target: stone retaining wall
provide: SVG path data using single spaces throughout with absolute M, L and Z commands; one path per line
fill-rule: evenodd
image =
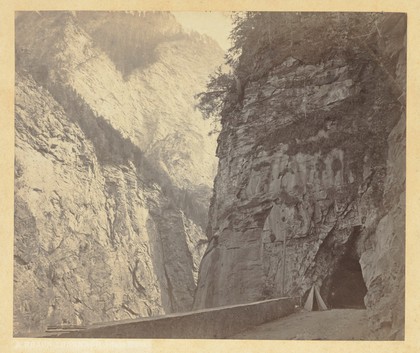
M 226 338 L 243 331 L 251 327 L 286 316 L 294 312 L 295 305 L 299 303 L 299 298 L 287 298 L 274 299 L 246 304 L 220 307 L 185 313 L 167 315 L 159 317 L 120 321 L 119 322 L 95 325 L 90 326 L 84 330 L 53 335 L 47 337 L 102 338 L 197 338 L 201 339 L 218 338 Z

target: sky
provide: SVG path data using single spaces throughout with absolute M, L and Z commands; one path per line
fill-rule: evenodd
M 187 30 L 194 30 L 200 33 L 208 35 L 217 41 L 223 50 L 227 50 L 230 46 L 230 41 L 228 38 L 232 25 L 229 12 L 212 12 L 208 11 L 206 12 L 173 12 L 174 15 L 179 23 Z

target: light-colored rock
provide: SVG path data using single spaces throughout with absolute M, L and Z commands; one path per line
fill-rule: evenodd
M 207 136 L 207 124 L 194 109 L 194 94 L 201 90 L 207 76 L 222 58 L 221 51 L 215 43 L 201 36 L 181 34 L 179 26 L 170 14 L 124 14 L 100 13 L 26 12 L 17 17 L 16 36 L 17 58 L 16 91 L 15 208 L 14 329 L 15 336 L 42 332 L 47 325 L 80 324 L 143 317 L 191 309 L 199 264 L 206 241 L 202 228 L 206 223 L 210 189 L 214 173 L 213 138 Z M 157 32 L 159 39 L 155 49 L 159 55 L 142 66 L 136 66 L 136 49 L 125 67 L 123 58 L 116 57 L 109 43 L 99 43 L 94 31 L 107 29 L 110 38 L 129 36 L 144 22 L 144 16 L 152 16 L 150 30 Z M 135 38 L 152 41 L 154 35 L 138 32 Z M 127 56 L 136 42 L 125 41 Z M 166 27 L 152 27 L 159 23 L 167 23 Z M 200 49 L 209 53 L 197 57 Z
M 83 98 L 95 115 L 102 117 L 123 135 L 137 145 L 150 157 L 157 160 L 179 188 L 203 184 L 211 188 L 213 181 L 216 161 L 214 154 L 216 143 L 215 137 L 207 134 L 211 129 L 210 123 L 202 118 L 199 112 L 194 109 L 195 102 L 194 95 L 204 89 L 208 76 L 222 60 L 223 53 L 216 43 L 200 35 L 183 35 L 173 16 L 168 14 L 163 27 L 155 27 L 154 19 L 146 19 L 152 22 L 149 31 L 168 36 L 167 40 L 161 40 L 152 51 L 157 58 L 146 66 L 137 68 L 134 63 L 127 63 L 134 68 L 128 74 L 118 69 L 118 63 L 109 56 L 114 49 L 111 43 L 119 41 L 126 43 L 125 61 L 131 59 L 129 50 L 136 51 L 136 42 L 126 44 L 128 35 L 142 36 L 134 32 L 143 30 L 144 21 L 130 14 L 93 12 L 81 12 L 76 16 L 65 12 L 49 14 L 42 11 L 41 15 L 30 13 L 19 17 L 17 29 L 17 44 L 24 52 L 21 58 L 21 65 L 33 71 L 43 72 L 43 80 L 70 88 Z M 121 26 L 113 32 L 107 26 Z M 168 35 L 168 31 L 177 36 L 175 40 Z M 131 29 L 127 22 L 133 22 Z

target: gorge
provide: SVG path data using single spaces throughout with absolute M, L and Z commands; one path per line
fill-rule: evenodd
M 223 52 L 213 39 L 197 33 L 185 33 L 171 13 L 50 12 L 20 12 L 16 18 L 15 159 L 15 228 L 14 309 L 15 335 L 37 334 L 50 325 L 74 324 L 81 325 L 189 310 L 192 304 L 199 263 L 207 242 L 203 230 L 207 222 L 207 211 L 216 164 L 214 154 L 215 138 L 207 136 L 211 127 L 194 108 L 194 94 L 205 87 L 207 77 L 223 59 Z
M 240 54 L 235 72 L 237 81 L 245 82 L 241 92 L 233 83 L 224 98 L 226 102 L 221 111 L 222 130 L 219 136 L 217 153 L 219 163 L 210 210 L 207 232 L 209 244 L 201 264 L 194 308 L 200 308 L 255 301 L 283 296 L 306 296 L 313 285 L 318 286 L 329 307 L 338 308 L 358 307 L 367 309 L 372 339 L 402 339 L 404 335 L 405 143 L 405 43 L 406 19 L 404 14 L 258 13 L 248 17 L 237 31 L 250 31 L 242 41 Z
M 305 299 L 314 284 L 329 308 L 366 308 L 371 339 L 404 340 L 405 252 L 405 159 L 406 15 L 395 13 L 247 13 L 238 18 L 232 32 L 234 46 L 225 57 L 218 43 L 208 36 L 184 30 L 173 14 L 162 12 L 19 12 L 16 18 L 15 157 L 14 336 L 36 335 L 53 325 L 79 325 L 161 315 L 291 296 Z M 218 136 L 207 134 L 213 129 L 205 111 L 220 120 L 221 131 Z M 201 109 L 196 109 L 198 93 L 203 91 Z M 215 70 L 226 61 L 230 71 Z M 214 85 L 205 86 L 211 73 Z

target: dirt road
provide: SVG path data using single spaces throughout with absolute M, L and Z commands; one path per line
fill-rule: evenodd
M 272 339 L 281 340 L 363 340 L 367 339 L 368 330 L 366 314 L 366 310 L 350 309 L 335 309 L 326 311 L 299 312 L 278 320 L 263 324 L 231 337 L 228 339 L 261 339 L 270 340 Z

